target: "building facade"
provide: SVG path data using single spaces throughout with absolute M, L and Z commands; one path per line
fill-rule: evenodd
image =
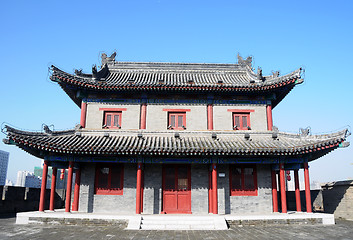
M 17 175 L 16 186 L 22 187 L 39 188 L 41 187 L 42 178 L 37 176 L 32 172 L 26 171 L 18 171 Z
M 81 122 L 75 129 L 67 131 L 52 131 L 45 126 L 42 133 L 26 132 L 7 126 L 7 138 L 3 141 L 17 146 L 44 160 L 42 189 L 45 189 L 45 178 L 49 166 L 68 169 L 66 211 L 95 212 L 106 212 L 120 214 L 166 214 L 173 213 L 202 214 L 206 213 L 229 214 L 287 212 L 286 197 L 285 171 L 294 171 L 296 197 L 299 196 L 299 170 L 304 174 L 306 195 L 306 212 L 312 212 L 308 164 L 335 149 L 346 146 L 347 129 L 335 133 L 323 135 L 312 135 L 304 128 L 299 135 L 280 132 L 272 123 L 272 109 L 298 84 L 303 83 L 302 68 L 283 76 L 276 72 L 269 76 L 263 76 L 260 67 L 256 73 L 252 67 L 252 57 L 244 59 L 238 55 L 238 64 L 147 63 L 115 62 L 115 54 L 109 57 L 103 53 L 101 69 L 93 67 L 91 75 L 78 70 L 72 75 L 52 66 L 51 80 L 57 83 L 81 109 Z M 71 189 L 74 184 L 74 199 L 71 207 Z M 302 211 L 299 197 L 297 197 L 297 211 Z M 44 210 L 43 196 L 38 210 Z M 57 178 L 54 170 L 52 178 Z M 52 190 L 56 186 L 52 180 Z M 77 175 L 73 181 L 74 170 Z
M 0 150 L 0 186 L 1 186 L 5 185 L 7 173 L 9 157 L 9 153 L 4 151 Z

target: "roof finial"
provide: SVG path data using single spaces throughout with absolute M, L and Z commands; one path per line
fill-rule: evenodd
M 258 67 L 257 72 L 257 79 L 259 80 L 263 80 L 264 79 L 262 73 L 262 68 L 260 67 Z
M 105 64 L 109 63 L 113 63 L 115 62 L 116 52 L 113 52 L 113 53 L 109 58 L 104 52 L 101 56 L 102 62 L 101 60 L 102 64 L 102 68 Z
M 237 55 L 238 63 L 239 65 L 244 66 L 249 66 L 251 69 L 252 61 L 252 57 L 250 56 L 248 56 L 245 60 L 241 57 L 239 53 Z
M 300 133 L 301 136 L 305 137 L 309 135 L 311 130 L 311 129 L 312 128 L 308 127 L 304 129 L 302 128 L 299 129 Z

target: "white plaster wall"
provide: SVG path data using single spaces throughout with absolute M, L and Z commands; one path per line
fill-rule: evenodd
M 186 112 L 186 124 L 187 130 L 193 131 L 196 130 L 207 130 L 207 105 L 173 105 L 147 104 L 146 129 L 150 131 L 162 131 L 167 130 L 168 112 L 162 109 L 190 109 L 190 112 Z M 213 110 L 213 116 L 214 130 L 233 130 L 232 113 L 227 111 L 229 109 L 246 109 L 255 110 L 250 115 L 251 130 L 258 131 L 267 131 L 267 126 L 266 105 L 214 105 Z M 86 129 L 102 129 L 104 115 L 104 111 L 100 111 L 99 108 L 125 108 L 128 110 L 122 112 L 122 130 L 128 130 L 139 129 L 140 113 L 140 104 L 113 104 L 91 103 L 87 103 Z
M 250 112 L 250 122 L 251 130 L 258 131 L 267 131 L 267 126 L 266 105 L 227 105 L 229 106 L 214 105 L 213 109 L 213 113 L 214 119 L 213 118 L 214 126 L 214 130 L 233 130 L 232 112 L 226 111 L 229 109 L 238 109 L 240 110 L 245 109 L 254 110 L 254 112 Z
M 190 112 L 186 112 L 186 129 L 191 131 L 196 130 L 207 130 L 207 105 L 201 105 L 197 106 L 193 105 L 192 106 L 188 105 L 162 105 L 148 104 L 147 107 L 147 112 L 146 129 L 152 131 L 162 131 L 167 130 L 167 124 L 168 112 L 162 109 L 190 109 Z
M 92 103 L 87 103 L 86 127 L 86 128 L 91 129 L 102 129 L 104 115 L 104 111 L 100 111 L 99 108 L 126 108 L 127 110 L 126 111 L 122 111 L 122 118 L 121 129 L 126 130 L 139 129 L 140 109 L 140 104 L 128 104 L 124 105 L 120 104 L 112 104 Z

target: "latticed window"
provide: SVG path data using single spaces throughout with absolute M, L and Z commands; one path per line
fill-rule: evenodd
M 175 113 L 173 112 L 169 112 L 168 115 L 168 129 L 181 130 L 187 129 L 186 128 L 186 113 L 184 112 L 179 112 Z
M 250 130 L 250 114 L 248 113 L 233 113 L 233 129 L 236 130 Z
M 119 164 L 108 164 L 110 165 L 105 164 L 101 164 L 96 166 L 95 187 L 95 192 L 96 194 L 105 195 L 122 195 L 123 193 L 123 178 L 124 172 L 123 165 Z
M 122 112 L 104 112 L 104 127 L 107 128 L 116 128 L 120 129 L 121 128 L 121 124 Z
M 233 196 L 257 196 L 257 177 L 256 166 L 248 165 L 230 165 L 230 195 Z

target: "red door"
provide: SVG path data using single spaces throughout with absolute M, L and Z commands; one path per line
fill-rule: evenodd
M 163 213 L 191 213 L 191 183 L 190 166 L 186 165 L 165 165 L 163 169 Z

